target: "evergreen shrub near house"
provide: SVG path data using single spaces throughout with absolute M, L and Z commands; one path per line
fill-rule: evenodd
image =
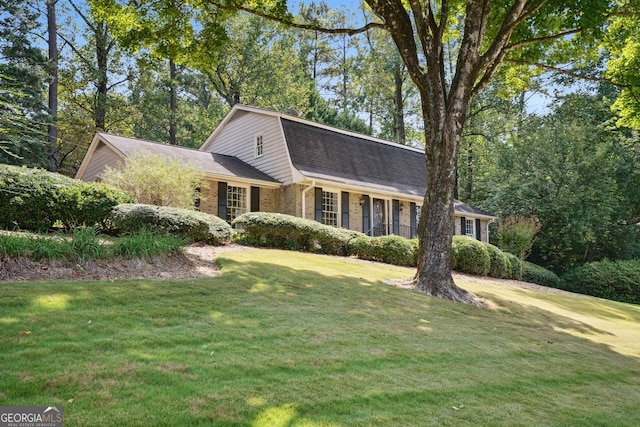
M 103 223 L 115 205 L 132 201 L 132 197 L 124 192 L 104 184 L 79 181 L 56 173 L 51 173 L 43 170 L 5 165 L 0 165 L 0 227 L 4 229 L 16 229 L 42 231 L 51 228 L 56 221 L 60 221 L 68 227 L 75 225 L 85 225 L 90 226 Z
M 487 249 L 490 259 L 490 268 L 488 274 L 489 277 L 500 278 L 512 278 L 512 271 L 510 262 L 506 254 L 497 247 L 493 245 L 489 244 L 485 244 L 485 248 Z
M 417 239 L 410 240 L 397 236 L 393 235 L 377 237 L 371 237 L 364 235 L 353 239 L 349 243 L 349 253 L 362 259 L 402 266 L 411 266 L 415 267 L 417 265 L 418 243 Z
M 194 241 L 216 245 L 220 245 L 230 241 L 233 233 L 232 228 L 223 220 L 213 215 L 188 209 L 171 207 L 140 204 L 122 204 L 113 208 L 109 219 L 112 227 L 117 231 L 124 234 L 136 233 L 144 229 L 151 230 L 157 233 L 166 233 L 179 235 Z
M 523 261 L 523 275 L 522 280 L 544 286 L 558 288 L 560 285 L 560 280 L 558 276 L 554 273 L 542 267 L 527 261 Z
M 238 241 L 250 245 L 294 250 L 298 250 L 337 255 L 348 255 L 349 241 L 357 237 L 365 235 L 359 232 L 334 227 L 322 224 L 315 221 L 278 213 L 253 212 L 244 214 L 236 218 L 232 223 L 234 227 L 242 230 Z
M 453 236 L 452 247 L 452 269 L 459 272 L 469 274 L 481 276 L 485 276 L 489 273 L 491 265 L 491 259 L 487 248 L 487 244 L 481 242 L 469 236 Z
M 621 261 L 602 261 L 589 263 L 571 270 L 563 275 L 560 285 L 561 289 L 608 299 L 636 304 L 640 304 L 640 260 L 623 260 Z
M 508 262 L 509 274 L 507 278 L 511 279 L 520 280 L 522 279 L 523 266 L 522 262 L 519 257 L 513 254 L 507 252 L 503 252 Z

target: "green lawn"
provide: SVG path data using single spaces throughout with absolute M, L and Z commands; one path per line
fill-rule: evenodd
M 18 283 L 0 283 L 0 405 L 64 405 L 65 426 L 160 426 L 230 425 L 235 426 L 418 426 L 423 425 L 522 426 L 638 426 L 640 418 L 640 307 L 593 298 L 560 295 L 489 284 L 460 283 L 501 306 L 498 310 L 476 308 L 429 297 L 385 284 L 384 278 L 407 278 L 413 270 L 345 259 L 272 250 L 251 250 L 225 253 L 219 259 L 224 274 L 216 278 L 180 281 L 147 281 Z

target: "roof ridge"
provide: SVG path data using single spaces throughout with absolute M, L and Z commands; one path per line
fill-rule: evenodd
M 132 137 L 114 134 L 106 132 L 96 132 L 96 134 L 105 137 L 111 137 L 120 138 L 147 143 L 164 146 L 180 149 L 186 150 L 190 151 L 203 153 L 203 151 L 190 147 L 188 147 L 161 142 L 148 140 L 146 139 L 136 137 Z

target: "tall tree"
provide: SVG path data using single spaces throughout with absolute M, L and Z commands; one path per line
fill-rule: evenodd
M 58 58 L 57 35 L 57 23 L 56 6 L 57 0 L 46 0 L 47 12 L 48 55 L 49 61 L 49 80 L 48 103 L 49 113 L 51 116 L 51 120 L 48 126 L 48 170 L 56 173 L 58 165 L 58 130 L 57 125 L 58 99 Z
M 42 167 L 47 165 L 46 129 L 48 120 L 44 95 L 47 61 L 41 50 L 34 45 L 30 36 L 36 25 L 36 14 L 30 10 L 27 1 L 12 1 L 0 0 L 0 73 L 0 162 Z

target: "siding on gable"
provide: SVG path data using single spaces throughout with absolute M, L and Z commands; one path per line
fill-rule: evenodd
M 91 161 L 86 170 L 82 178 L 85 181 L 94 181 L 98 179 L 106 166 L 110 166 L 113 168 L 117 165 L 122 163 L 122 159 L 110 148 L 106 146 L 103 142 L 100 142 L 93 154 Z
M 208 152 L 216 153 L 234 156 L 283 183 L 287 185 L 293 183 L 292 171 L 283 135 L 280 127 L 279 118 L 273 116 L 253 113 L 251 114 L 245 113 L 238 116 L 239 112 L 227 123 L 207 149 Z M 256 159 L 254 149 L 256 135 L 263 135 L 263 146 L 264 154 Z

